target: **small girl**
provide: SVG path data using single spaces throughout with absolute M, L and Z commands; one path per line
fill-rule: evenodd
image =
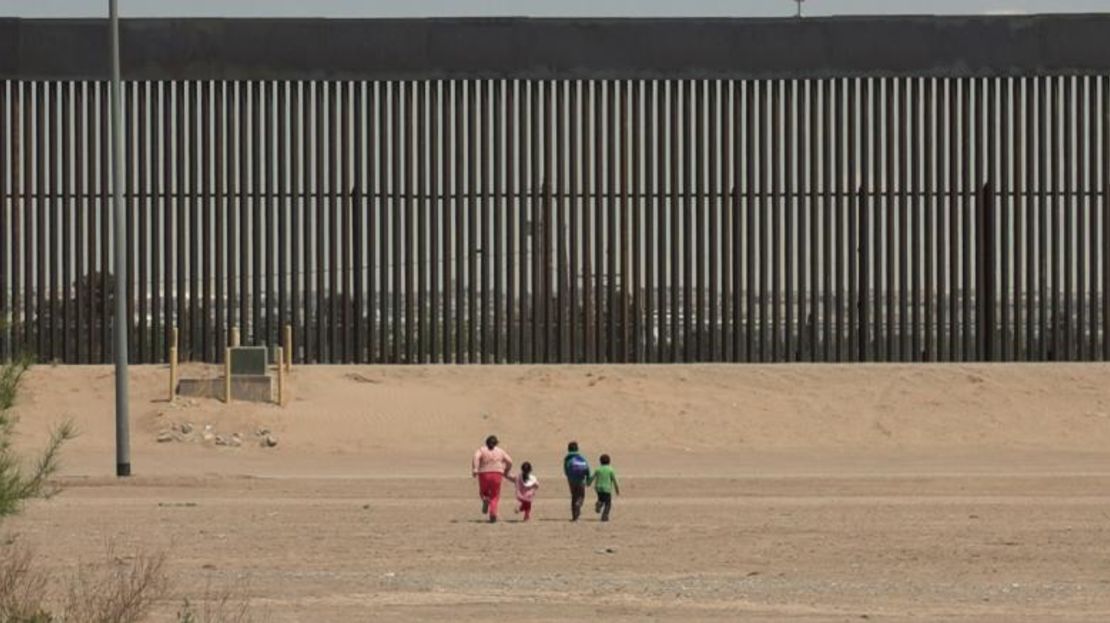
M 524 522 L 529 520 L 533 501 L 538 487 L 538 481 L 532 473 L 532 465 L 528 462 L 524 462 L 521 466 L 521 470 L 519 476 L 506 475 L 506 478 L 515 483 L 516 487 L 516 498 L 520 504 L 517 513 L 524 512 Z

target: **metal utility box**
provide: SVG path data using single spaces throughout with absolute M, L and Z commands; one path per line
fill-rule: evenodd
M 243 346 L 230 348 L 231 360 L 230 364 L 232 376 L 266 376 L 268 369 L 269 354 L 266 346 Z

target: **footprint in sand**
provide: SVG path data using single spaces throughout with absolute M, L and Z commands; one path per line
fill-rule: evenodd
M 348 379 L 354 381 L 358 383 L 369 384 L 379 384 L 382 382 L 380 380 L 371 378 L 361 374 L 357 373 L 349 373 L 344 376 Z

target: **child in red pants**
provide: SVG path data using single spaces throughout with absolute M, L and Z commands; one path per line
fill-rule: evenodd
M 530 519 L 532 504 L 535 495 L 538 488 L 538 481 L 532 473 L 532 465 L 528 462 L 524 462 L 521 466 L 521 472 L 519 476 L 506 475 L 507 479 L 515 483 L 516 487 L 516 497 L 520 505 L 517 510 L 518 513 L 523 512 L 525 522 Z

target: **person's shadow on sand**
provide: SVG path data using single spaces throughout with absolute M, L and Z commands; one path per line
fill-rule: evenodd
M 513 524 L 520 524 L 533 522 L 556 523 L 575 523 L 568 519 L 550 518 L 535 518 L 526 522 L 522 519 L 504 519 L 500 523 Z M 455 524 L 463 523 L 480 524 L 489 524 L 488 520 L 482 519 L 469 519 L 465 520 L 455 519 L 451 519 L 448 523 Z M 580 518 L 577 523 L 602 523 L 597 519 Z

